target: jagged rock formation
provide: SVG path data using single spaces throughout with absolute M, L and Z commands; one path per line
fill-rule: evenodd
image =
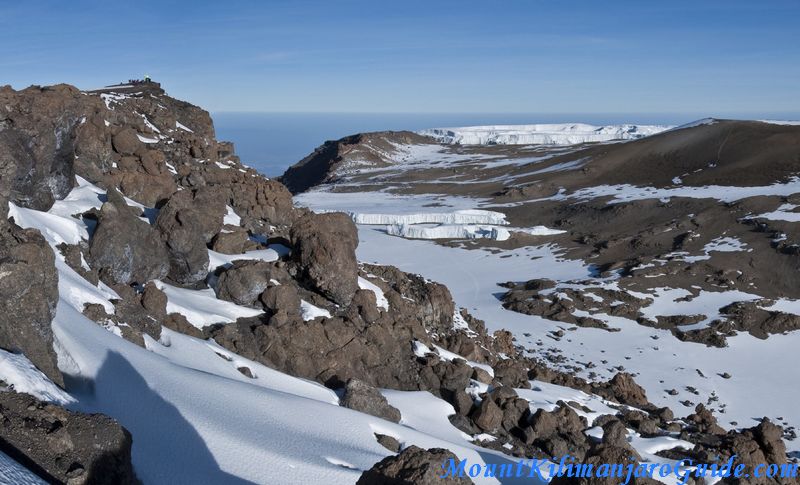
M 72 189 L 74 174 L 75 141 L 78 129 L 86 112 L 92 110 L 76 88 L 64 84 L 45 88 L 31 88 L 17 92 L 8 86 L 0 87 L 0 129 L 2 136 L 0 148 L 6 156 L 11 156 L 16 162 L 13 190 L 13 201 L 21 206 L 44 210 L 50 207 L 56 198 L 63 198 Z
M 8 139 L 7 129 L 0 132 L 0 348 L 23 353 L 51 379 L 58 384 L 63 385 L 63 379 L 57 367 L 57 361 L 53 346 L 53 336 L 50 323 L 54 315 L 58 296 L 58 280 L 54 264 L 54 255 L 41 235 L 37 230 L 23 229 L 8 220 L 9 199 L 13 193 L 16 200 L 23 199 L 28 202 L 35 203 L 27 195 L 32 186 L 45 182 L 39 181 L 33 183 L 32 178 L 18 177 L 20 166 L 27 161 L 16 156 L 20 153 L 4 150 L 9 147 L 1 142 Z M 14 133 L 15 142 L 21 142 L 19 133 Z
M 63 379 L 57 365 L 57 360 L 53 346 L 53 336 L 50 324 L 55 312 L 58 299 L 58 279 L 54 264 L 54 254 L 38 231 L 22 229 L 4 220 L 0 222 L 0 298 L 0 348 L 16 352 L 22 352 L 55 383 L 63 386 Z M 0 200 L 0 204 L 5 205 L 4 201 Z
M 2 416 L 2 430 L 0 434 L 0 450 L 13 458 L 50 483 L 128 485 L 139 484 L 131 464 L 131 447 L 132 441 L 130 433 L 112 419 L 98 414 L 90 415 L 71 412 L 52 404 L 44 403 L 28 395 L 11 392 L 0 392 L 0 412 Z

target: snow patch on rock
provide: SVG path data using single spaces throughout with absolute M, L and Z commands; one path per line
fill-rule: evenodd
M 28 358 L 21 354 L 13 353 L 0 349 L 0 380 L 17 392 L 29 394 L 40 400 L 66 405 L 75 401 L 71 396 L 57 386 L 40 371 L 34 365 Z
M 177 287 L 155 280 L 155 285 L 167 295 L 167 313 L 178 313 L 186 317 L 189 322 L 194 326 L 201 329 L 206 326 L 216 323 L 231 323 L 239 318 L 256 316 L 262 314 L 261 310 L 240 306 L 230 302 L 217 299 L 214 291 L 210 289 L 200 290 L 191 290 Z
M 373 283 L 366 279 L 358 276 L 358 284 L 360 289 L 370 290 L 375 294 L 378 308 L 388 311 L 389 309 L 389 303 L 382 289 Z
M 331 316 L 329 311 L 318 307 L 304 300 L 301 300 L 301 314 L 304 320 L 305 321 L 309 321 L 319 317 L 330 318 Z

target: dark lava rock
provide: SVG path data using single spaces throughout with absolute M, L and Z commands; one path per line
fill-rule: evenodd
M 757 426 L 739 431 L 729 431 L 726 435 L 717 436 L 715 440 L 700 439 L 706 443 L 705 451 L 720 462 L 726 462 L 731 456 L 736 455 L 734 465 L 745 464 L 745 473 L 752 476 L 756 466 L 760 464 L 774 464 L 779 467 L 787 464 L 786 448 L 782 439 L 783 429 L 765 417 Z M 725 483 L 740 485 L 750 484 L 765 485 L 795 485 L 799 482 L 797 478 L 761 478 L 728 478 Z M 696 450 L 702 447 L 697 445 Z
M 301 300 L 298 294 L 297 288 L 290 284 L 281 284 L 283 285 L 271 286 L 260 295 L 260 299 L 265 308 L 269 309 L 276 312 L 281 310 L 285 311 L 288 315 L 295 315 L 299 313 Z
M 271 225 L 279 228 L 288 227 L 293 221 L 297 214 L 293 207 L 292 196 L 285 186 L 279 182 L 261 177 L 252 177 L 248 176 L 238 180 L 234 180 L 227 184 L 232 207 L 242 219 L 242 225 L 250 230 L 263 233 Z
M 573 314 L 577 310 L 634 318 L 638 315 L 639 309 L 648 301 L 636 298 L 623 291 L 611 290 L 600 288 L 591 288 L 590 293 L 566 288 L 559 291 L 545 294 L 539 293 L 543 290 L 552 288 L 553 282 L 549 280 L 540 280 L 536 279 L 520 284 L 508 283 L 503 285 L 510 289 L 501 298 L 504 308 L 521 313 L 541 316 L 548 319 L 574 324 L 582 327 L 599 328 L 611 331 L 619 331 L 599 319 L 584 316 L 578 317 Z
M 528 389 L 531 387 L 528 377 L 528 370 L 524 363 L 516 361 L 512 359 L 500 360 L 493 368 L 496 379 L 505 386 Z
M 388 457 L 375 464 L 372 468 L 364 472 L 356 483 L 360 485 L 464 485 L 473 483 L 469 478 L 449 476 L 445 478 L 439 478 L 443 473 L 442 466 L 447 464 L 452 459 L 456 464 L 460 461 L 453 453 L 445 449 L 437 448 L 426 450 L 412 445 L 404 449 L 400 454 Z
M 215 251 L 224 254 L 230 254 L 234 255 L 257 249 L 260 246 L 255 242 L 250 240 L 248 232 L 243 229 L 230 226 L 225 226 L 225 228 L 212 239 L 211 248 Z
M 17 161 L 18 155 L 11 153 L 11 148 L 8 141 L 9 131 L 0 132 L 0 225 L 5 225 L 8 218 L 9 202 L 10 198 L 18 162 Z
M 631 374 L 623 372 L 619 372 L 608 382 L 608 389 L 612 396 L 620 403 L 639 407 L 649 405 L 645 390 L 637 384 Z
M 161 320 L 163 316 L 158 318 L 148 313 L 141 303 L 140 295 L 135 294 L 120 300 L 114 300 L 114 314 L 108 314 L 103 306 L 98 304 L 86 304 L 84 308 L 83 313 L 86 317 L 99 324 L 105 326 L 112 325 L 117 326 L 123 338 L 141 347 L 145 347 L 144 335 L 148 335 L 157 342 L 161 336 Z
M 372 290 L 360 289 L 355 292 L 350 305 L 349 310 L 353 312 L 353 318 L 361 318 L 367 323 L 373 323 L 380 318 L 380 313 L 377 306 L 377 301 L 375 293 Z
M 206 244 L 220 231 L 226 210 L 224 201 L 215 190 L 204 188 L 193 190 L 182 190 L 175 193 L 162 208 L 156 221 L 156 225 L 167 245 L 170 258 L 169 278 L 179 284 L 190 285 L 206 279 L 209 268 L 209 258 Z
M 162 322 L 163 326 L 177 332 L 193 337 L 202 339 L 205 338 L 204 332 L 191 324 L 185 316 L 178 313 L 169 313 Z
M 165 317 L 167 313 L 166 307 L 168 300 L 166 294 L 156 286 L 153 282 L 149 282 L 144 287 L 141 296 L 141 305 L 151 314 L 159 318 L 159 319 Z
M 550 456 L 560 457 L 568 454 L 578 458 L 583 457 L 589 447 L 589 443 L 584 431 L 588 426 L 586 420 L 578 415 L 574 410 L 563 402 L 559 402 L 559 407 L 551 412 L 547 412 L 542 409 L 537 410 L 530 419 L 530 426 L 529 441 L 546 452 Z
M 615 418 L 602 425 L 603 433 L 602 442 L 605 444 L 620 447 L 628 447 L 630 446 L 627 439 L 628 432 L 626 426 L 620 421 L 614 417 Z
M 87 269 L 86 261 L 89 261 L 89 243 L 82 240 L 79 244 L 71 245 L 64 243 L 59 244 L 56 247 L 63 257 L 67 265 L 82 277 L 88 281 L 94 286 L 97 286 L 99 279 L 99 273 L 96 269 L 92 268 Z
M 600 465 L 607 464 L 619 464 L 626 468 L 629 464 L 635 467 L 638 463 L 635 457 L 633 457 L 629 448 L 616 446 L 605 444 L 601 444 L 592 448 L 585 458 L 582 462 L 588 465 L 592 464 L 592 470 L 597 470 Z M 552 479 L 550 485 L 619 485 L 621 479 L 614 476 L 600 477 L 593 476 L 580 478 L 563 476 L 557 476 Z M 661 482 L 645 477 L 632 477 L 628 483 L 634 485 L 659 485 Z
M 400 320 L 391 325 L 390 318 L 367 327 L 360 321 L 354 322 L 340 317 L 324 318 L 303 322 L 299 315 L 293 316 L 279 310 L 269 321 L 264 317 L 242 318 L 234 322 L 213 330 L 212 336 L 220 345 L 238 354 L 295 376 L 311 379 L 332 385 L 341 385 L 351 378 L 358 378 L 375 387 L 412 390 L 427 389 L 439 389 L 440 380 L 432 368 L 426 366 L 430 373 L 420 375 L 424 366 L 415 360 L 411 343 L 414 338 L 424 338 L 424 331 L 418 323 Z M 287 320 L 280 324 L 273 320 L 281 314 Z
M 377 433 L 375 433 L 376 439 L 378 443 L 388 450 L 394 453 L 398 453 L 401 449 L 401 445 L 399 441 L 395 438 L 391 436 Z
M 287 274 L 276 279 L 281 285 L 271 284 L 260 297 L 267 313 L 253 318 L 242 318 L 233 323 L 210 329 L 208 335 L 224 347 L 242 356 L 295 376 L 311 379 L 332 387 L 343 387 L 349 379 L 356 378 L 374 387 L 404 390 L 426 390 L 451 402 L 457 392 L 466 389 L 473 370 L 463 359 L 444 360 L 432 354 L 417 358 L 413 350 L 414 340 L 432 346 L 430 327 L 440 329 L 440 337 L 454 333 L 452 318 L 452 301 L 443 300 L 449 293 L 439 291 L 441 286 L 401 272 L 395 268 L 385 267 L 382 274 L 372 280 L 380 285 L 389 303 L 389 310 L 376 311 L 374 296 L 371 291 L 356 291 L 350 305 L 336 308 L 321 296 L 301 288 Z M 332 317 L 303 321 L 296 310 L 298 297 L 331 311 Z M 482 330 L 480 345 L 487 344 L 483 352 L 489 353 L 492 339 Z M 443 324 L 447 317 L 450 321 L 449 329 Z M 280 261 L 274 267 L 283 271 Z
M 389 404 L 385 397 L 375 388 L 357 379 L 350 379 L 347 383 L 344 389 L 344 395 L 340 404 L 345 407 L 398 423 L 402 417 L 399 410 Z
M 100 100 L 87 101 L 75 87 L 64 85 L 46 87 L 33 86 L 16 92 L 8 86 L 0 88 L 0 105 L 3 109 L 0 119 L 0 152 L 15 160 L 15 174 L 11 199 L 18 205 L 39 210 L 48 210 L 55 200 L 65 197 L 74 186 L 75 139 L 84 115 L 92 106 L 96 107 Z
M 422 322 L 429 333 L 436 334 L 444 336 L 452 332 L 455 306 L 450 293 L 446 286 L 435 282 L 429 281 L 418 275 L 406 273 L 392 266 L 385 266 L 362 264 L 364 271 L 379 278 L 371 282 L 379 285 L 384 283 L 394 291 L 384 293 L 389 300 L 390 308 L 408 314 L 412 314 Z M 447 348 L 452 351 L 467 358 L 481 362 L 485 361 L 476 353 L 472 353 L 466 349 Z
M 717 420 L 713 413 L 702 404 L 698 404 L 695 408 L 695 412 L 684 419 L 689 426 L 689 431 L 715 435 L 723 435 L 727 432 L 723 428 L 718 425 Z
M 760 302 L 736 302 L 721 308 L 720 312 L 728 317 L 728 322 L 735 330 L 746 331 L 757 338 L 765 339 L 771 334 L 778 334 L 793 331 L 800 329 L 800 316 L 782 312 L 765 310 L 759 307 Z
M 98 223 L 90 244 L 89 261 L 92 267 L 99 270 L 102 279 L 109 284 L 143 284 L 150 280 L 164 278 L 169 270 L 169 258 L 166 247 L 160 238 L 159 233 L 146 222 L 138 218 L 135 214 L 114 189 L 109 189 L 109 202 L 104 203 L 100 211 Z
M 128 127 L 121 130 L 114 135 L 113 134 L 112 141 L 113 147 L 116 152 L 122 155 L 133 155 L 143 148 L 143 143 L 139 140 L 137 131 L 130 127 Z
M 54 483 L 113 485 L 138 483 L 131 462 L 131 434 L 114 420 L 101 414 L 84 414 L 68 411 L 58 406 L 41 402 L 29 395 L 12 392 L 0 392 L 0 410 L 3 424 L 0 428 L 0 450 L 49 482 Z
M 264 261 L 250 260 L 237 260 L 231 266 L 222 270 L 215 285 L 215 291 L 218 298 L 224 300 L 233 302 L 239 305 L 253 306 L 270 284 L 270 280 L 275 278 L 272 274 L 278 272 L 273 264 Z
M 476 409 L 472 416 L 472 420 L 478 427 L 487 432 L 494 432 L 500 427 L 503 417 L 503 413 L 499 406 L 490 398 L 484 398 Z
M 293 255 L 298 264 L 302 277 L 308 285 L 336 303 L 347 306 L 358 289 L 358 265 L 355 254 L 358 243 L 358 237 L 355 225 L 347 215 L 342 213 L 328 213 L 320 214 L 308 213 L 292 224 L 291 237 L 293 248 Z
M 23 229 L 3 219 L 0 223 L 0 293 L 0 347 L 11 351 L 24 353 L 27 358 L 56 384 L 64 386 L 63 378 L 57 366 L 57 359 L 53 346 L 53 337 L 51 322 L 55 314 L 58 297 L 58 278 L 53 251 L 38 231 L 33 229 Z M 0 200 L 0 205 L 6 205 L 5 201 Z

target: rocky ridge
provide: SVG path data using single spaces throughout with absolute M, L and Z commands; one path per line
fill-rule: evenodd
M 483 445 L 514 456 L 551 456 L 567 452 L 582 459 L 614 454 L 602 445 L 625 434 L 614 421 L 645 435 L 663 436 L 678 433 L 695 444 L 696 453 L 737 449 L 768 450 L 770 459 L 781 460 L 781 429 L 765 423 L 760 430 L 728 433 L 729 439 L 711 440 L 719 431 L 700 408 L 696 418 L 676 419 L 672 411 L 652 405 L 631 374 L 620 373 L 607 382 L 587 382 L 524 355 L 507 332 L 487 333 L 484 323 L 456 308 L 446 287 L 388 266 L 360 264 L 356 259 L 357 231 L 351 219 L 341 214 L 316 214 L 294 207 L 289 190 L 240 163 L 230 144 L 217 142 L 208 112 L 156 92 L 87 94 L 67 85 L 23 90 L 0 88 L 0 133 L 7 149 L 0 151 L 2 185 L 0 205 L 47 211 L 77 188 L 100 187 L 97 204 L 70 215 L 86 224 L 89 238 L 75 244 L 61 243 L 54 254 L 42 234 L 2 218 L 0 264 L 5 275 L 0 290 L 4 303 L 0 348 L 23 353 L 58 386 L 66 384 L 57 365 L 50 325 L 58 298 L 56 257 L 94 285 L 104 284 L 116 293 L 111 314 L 105 306 L 87 304 L 83 314 L 136 345 L 160 344 L 163 327 L 216 343 L 241 356 L 280 371 L 344 391 L 343 405 L 397 422 L 402 416 L 375 388 L 428 391 L 453 406 L 452 424 L 471 436 L 492 435 Z M 112 454 L 67 460 L 78 464 L 49 463 L 53 456 L 23 452 L 21 459 L 35 471 L 65 481 L 108 468 L 123 482 L 134 479 L 130 461 L 130 434 L 107 419 L 73 415 L 52 404 L 15 405 L 30 398 L 7 390 L 3 395 L 20 419 L 41 422 L 44 435 L 64 428 L 79 450 L 113 448 Z M 254 310 L 255 316 L 197 326 L 179 311 L 171 311 L 164 284 L 183 290 L 211 290 L 217 299 Z M 604 397 L 617 413 L 586 421 L 578 404 L 560 401 L 554 411 L 535 410 L 514 390 L 529 388 L 531 379 L 566 386 Z M 415 477 L 430 474 L 430 456 L 407 446 L 399 458 L 383 462 L 369 476 Z M 87 442 L 80 432 L 86 419 L 102 422 L 117 439 L 110 443 Z M 590 427 L 610 428 L 599 445 L 586 433 Z M 12 426 L 0 431 L 6 442 L 14 437 Z M 33 285 L 27 274 L 42 275 Z M 241 373 L 257 379 L 246 367 Z

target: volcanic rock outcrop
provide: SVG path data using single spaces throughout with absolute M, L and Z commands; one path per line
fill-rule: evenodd
M 439 448 L 426 450 L 412 445 L 406 448 L 398 455 L 385 458 L 363 473 L 357 482 L 357 485 L 432 485 L 436 484 L 457 485 L 467 485 L 473 483 L 469 478 L 449 476 L 441 479 L 443 472 L 442 465 L 453 459 L 457 465 L 459 461 L 457 457 L 447 450 Z
M 135 485 L 139 483 L 131 464 L 131 452 L 132 438 L 128 431 L 111 418 L 98 414 L 89 415 L 68 411 L 58 406 L 42 402 L 28 395 L 11 392 L 0 392 L 0 411 L 2 415 L 2 430 L 0 434 L 0 450 L 13 458 L 50 483 L 113 484 Z
M 165 278 L 170 267 L 167 250 L 157 231 L 139 217 L 135 212 L 113 188 L 108 193 L 108 201 L 101 207 L 96 228 L 91 241 L 89 259 L 92 267 L 99 270 L 102 278 L 112 284 L 143 284 L 150 280 Z
M 58 278 L 56 273 L 54 255 L 39 231 L 32 229 L 23 229 L 8 219 L 9 197 L 28 190 L 27 180 L 20 181 L 16 176 L 21 161 L 14 154 L 3 150 L 4 145 L 0 144 L 0 284 L 0 348 L 23 353 L 56 384 L 63 385 L 63 379 L 57 367 L 57 360 L 53 346 L 53 336 L 50 324 L 55 312 L 58 296 Z M 0 140 L 5 139 L 6 131 L 0 131 Z
M 357 277 L 357 265 L 355 250 L 358 243 L 357 230 L 351 219 L 342 213 L 313 214 L 308 213 L 297 220 L 291 228 L 291 236 L 295 257 L 301 274 L 312 287 L 336 303 L 344 305 L 349 304 L 358 288 Z

